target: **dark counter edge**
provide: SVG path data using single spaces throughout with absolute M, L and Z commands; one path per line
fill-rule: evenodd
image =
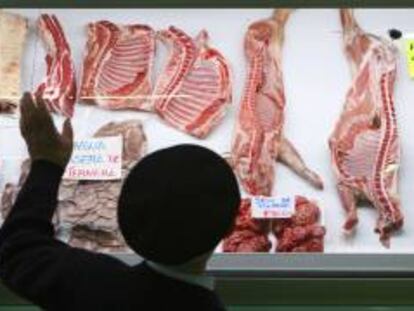
M 414 305 L 414 297 L 411 292 L 414 285 L 414 255 L 398 254 L 230 254 L 215 254 L 209 264 L 208 273 L 216 277 L 216 288 L 227 305 L 360 305 Z M 29 303 L 18 297 L 4 287 L 0 281 L 0 302 L 4 305 L 26 305 Z M 135 255 L 129 254 L 117 254 L 113 256 L 131 265 L 139 263 L 142 259 Z
M 190 0 L 139 0 L 135 1 L 127 0 L 119 0 L 115 2 L 107 0 L 72 1 L 66 0 L 34 0 L 30 1 L 24 0 L 0 0 L 0 7 L 17 8 L 111 8 L 247 8 L 270 7 L 300 7 L 304 8 L 317 7 L 342 7 L 346 6 L 353 7 L 385 7 L 389 8 L 394 7 L 414 7 L 414 2 L 411 0 L 395 0 L 391 1 L 387 0 L 257 0 L 253 1 L 249 0 L 200 0 L 196 1 Z
M 283 277 L 292 278 L 414 278 L 414 254 L 276 254 L 215 254 L 211 259 L 208 266 L 208 273 L 214 276 L 222 278 L 285 278 Z M 118 254 L 114 256 L 129 264 L 136 264 L 141 260 L 138 256 L 130 254 Z

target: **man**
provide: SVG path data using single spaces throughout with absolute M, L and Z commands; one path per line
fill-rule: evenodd
M 113 257 L 71 247 L 55 239 L 51 220 L 56 208 L 59 183 L 72 152 L 73 134 L 70 121 L 66 119 L 61 135 L 56 129 L 43 101 L 39 99 L 34 102 L 29 94 L 25 94 L 21 102 L 21 132 L 26 142 L 32 163 L 29 175 L 17 198 L 13 208 L 0 230 L 0 277 L 8 287 L 29 300 L 47 310 L 95 310 L 225 310 L 223 304 L 214 292 L 212 280 L 204 275 L 207 260 L 218 243 L 231 230 L 240 202 L 240 195 L 237 183 L 231 169 L 222 158 L 205 148 L 189 145 L 182 145 L 158 151 L 141 160 L 133 169 L 124 183 L 118 205 L 118 217 L 120 228 L 128 245 L 146 260 L 142 263 L 131 267 Z

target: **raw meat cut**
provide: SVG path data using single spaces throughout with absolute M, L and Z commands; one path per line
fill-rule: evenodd
M 268 237 L 269 233 L 269 223 L 277 241 L 276 248 L 276 252 L 323 252 L 324 248 L 324 238 L 326 231 L 324 227 L 320 224 L 320 209 L 316 204 L 301 196 L 296 196 L 295 201 L 295 212 L 291 218 L 283 219 L 276 219 L 269 221 L 251 218 L 251 199 L 243 199 L 241 203 L 239 215 L 237 219 L 232 233 L 224 239 L 222 246 L 223 252 L 268 252 L 271 248 L 271 243 Z
M 122 180 L 104 181 L 83 181 L 63 180 L 59 189 L 58 202 L 58 207 L 54 216 L 54 223 L 57 234 L 62 240 L 67 240 L 70 245 L 100 252 L 125 252 L 129 250 L 122 237 L 117 222 L 117 201 L 122 185 Z M 146 148 L 146 137 L 140 121 L 131 120 L 120 122 L 112 122 L 105 125 L 96 132 L 95 137 L 100 137 L 122 135 L 123 139 L 122 170 L 123 179 L 130 170 L 143 156 Z M 22 163 L 21 177 L 17 185 L 7 183 L 3 192 L 0 211 L 5 218 L 13 205 L 16 197 L 28 174 L 31 163 L 27 160 Z
M 9 113 L 14 112 L 20 100 L 21 94 L 21 61 L 28 25 L 27 19 L 19 15 L 5 12 L 0 9 L 0 93 L 0 112 L 4 112 Z
M 223 240 L 223 252 L 267 252 L 271 249 L 271 244 L 268 238 L 269 224 L 267 221 L 252 219 L 251 216 L 251 199 L 243 199 L 240 207 L 239 214 L 236 220 L 235 226 L 232 233 Z
M 152 89 L 151 76 L 155 51 L 155 32 L 148 26 L 139 24 L 125 25 L 116 25 L 106 20 L 88 24 L 88 38 L 83 66 L 83 73 L 80 92 L 80 98 L 86 103 L 94 104 L 109 109 L 122 109 L 153 110 L 150 98 Z
M 36 91 L 36 95 L 44 99 L 49 111 L 61 114 L 67 117 L 72 117 L 74 112 L 74 107 L 77 93 L 75 71 L 70 48 L 65 36 L 62 26 L 55 15 L 43 14 L 39 17 L 38 26 L 38 31 L 47 49 L 46 61 L 47 69 L 47 73 L 45 78 Z
M 170 54 L 168 62 L 157 80 L 153 96 L 153 104 L 158 115 L 169 124 L 176 128 L 199 138 L 207 136 L 221 121 L 231 100 L 232 95 L 229 65 L 222 54 L 208 45 L 208 34 L 204 29 L 194 40 L 181 30 L 172 26 L 167 30 L 160 31 L 158 36 L 170 49 Z
M 363 31 L 356 22 L 352 10 L 342 9 L 340 14 L 343 28 L 343 36 L 346 55 L 350 63 L 353 77 L 352 84 L 346 96 L 344 108 L 329 141 L 333 167 L 338 179 L 337 186 L 340 197 L 347 216 L 344 226 L 345 230 L 352 230 L 358 221 L 356 206 L 358 200 L 363 199 L 370 201 L 378 211 L 379 215 L 375 231 L 379 233 L 381 242 L 388 247 L 391 233 L 401 228 L 403 224 L 403 215 L 401 211 L 397 189 L 400 154 L 396 117 L 393 99 L 393 90 L 396 74 L 396 59 L 397 51 L 391 42 Z
M 248 62 L 248 74 L 235 131 L 232 148 L 230 162 L 233 166 L 245 191 L 250 194 L 270 196 L 273 187 L 274 175 L 274 161 L 277 159 L 292 168 L 295 172 L 318 188 L 323 188 L 322 182 L 318 175 L 306 167 L 302 159 L 291 143 L 284 137 L 283 132 L 285 98 L 281 65 L 282 47 L 284 36 L 284 29 L 290 13 L 287 9 L 275 10 L 272 17 L 252 23 L 249 27 L 245 39 L 245 51 Z
M 123 180 L 114 180 L 112 181 L 79 181 L 75 187 L 71 195 L 66 194 L 65 205 L 61 205 L 59 216 L 61 225 L 70 227 L 70 233 L 69 244 L 76 246 L 84 245 L 83 247 L 93 250 L 119 252 L 117 251 L 127 251 L 127 247 L 122 237 L 118 227 L 117 216 L 117 203 Z M 112 122 L 105 125 L 98 130 L 94 136 L 99 137 L 122 135 L 123 139 L 122 170 L 123 179 L 130 170 L 141 158 L 144 155 L 146 147 L 146 138 L 141 123 L 135 120 L 119 122 Z
M 324 238 L 326 231 L 324 227 L 319 224 L 320 220 L 320 210 L 318 206 L 304 197 L 296 196 L 295 205 L 295 214 L 290 218 L 273 220 L 272 228 L 277 240 L 276 252 L 323 252 L 324 248 Z

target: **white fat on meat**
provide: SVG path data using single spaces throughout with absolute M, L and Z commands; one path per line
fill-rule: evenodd
M 47 107 L 49 111 L 60 114 L 67 117 L 72 117 L 74 113 L 74 107 L 77 93 L 76 82 L 76 76 L 73 61 L 69 44 L 66 38 L 62 27 L 59 21 L 55 15 L 42 14 L 38 21 L 38 25 L 39 33 L 47 50 L 46 61 L 47 73 L 43 81 L 37 88 L 36 94 L 44 99 Z
M 402 227 L 403 221 L 403 215 L 400 208 L 399 197 L 397 190 L 398 172 L 400 160 L 400 153 L 396 117 L 393 99 L 394 87 L 397 64 L 397 51 L 390 41 L 364 32 L 357 23 L 351 9 L 342 9 L 340 13 L 343 30 L 343 36 L 346 56 L 350 64 L 353 77 L 352 83 L 346 96 L 344 108 L 329 141 L 333 167 L 338 179 L 337 186 L 340 197 L 347 216 L 344 226 L 345 230 L 349 231 L 353 229 L 358 221 L 356 206 L 359 199 L 369 200 L 379 212 L 375 230 L 380 236 L 381 243 L 388 247 L 391 234 Z
M 88 24 L 88 38 L 84 60 L 80 96 L 83 102 L 100 106 L 104 108 L 116 110 L 123 109 L 132 109 L 149 111 L 153 110 L 151 98 L 152 88 L 151 78 L 155 49 L 155 33 L 149 26 L 137 24 L 127 25 L 116 25 L 106 20 Z
M 157 36 L 168 46 L 170 52 L 168 62 L 157 80 L 153 95 L 153 104 L 158 115 L 171 126 L 199 138 L 204 138 L 218 125 L 225 115 L 227 106 L 231 101 L 232 96 L 229 64 L 221 53 L 208 45 L 208 33 L 203 29 L 195 39 L 172 25 L 169 29 L 160 31 Z

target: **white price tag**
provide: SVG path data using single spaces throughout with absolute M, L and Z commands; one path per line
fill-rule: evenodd
M 91 138 L 87 139 L 75 140 L 74 145 L 73 154 L 64 174 L 63 178 L 71 180 L 112 180 L 121 179 L 122 175 L 122 136 L 114 136 L 113 137 Z
M 295 210 L 295 196 L 281 196 L 271 197 L 257 196 L 252 198 L 252 218 L 257 218 L 261 219 L 265 218 L 269 219 L 282 218 L 290 218 L 294 214 Z

